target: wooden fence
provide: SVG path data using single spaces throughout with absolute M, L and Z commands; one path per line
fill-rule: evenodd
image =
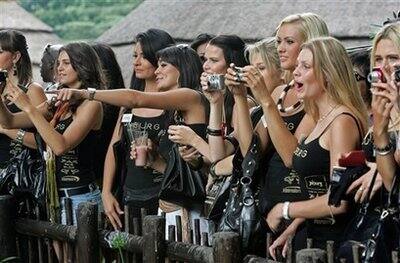
M 259 257 L 251 255 L 241 255 L 240 240 L 238 234 L 230 232 L 220 232 L 213 235 L 212 245 L 210 247 L 208 233 L 200 233 L 199 220 L 194 220 L 194 229 L 190 230 L 189 243 L 182 243 L 182 226 L 180 216 L 176 218 L 177 222 L 176 226 L 170 226 L 166 229 L 164 216 L 147 215 L 143 209 L 141 218 L 132 218 L 129 207 L 125 207 L 125 223 L 124 234 L 126 238 L 125 243 L 121 248 L 122 254 L 115 248 L 111 248 L 107 239 L 118 232 L 104 229 L 104 218 L 99 216 L 96 205 L 91 203 L 80 203 L 77 213 L 77 226 L 56 224 L 37 219 L 15 218 L 15 204 L 12 196 L 0 196 L 0 260 L 9 257 L 17 256 L 19 260 L 9 262 L 57 262 L 52 245 L 54 240 L 64 243 L 63 257 L 60 262 L 80 262 L 84 263 L 111 262 L 169 262 L 230 263 L 241 262 L 262 263 L 284 262 L 288 263 L 295 262 L 321 262 L 334 263 L 334 257 L 333 242 L 328 241 L 326 250 L 312 248 L 312 240 L 307 240 L 307 249 L 299 250 L 295 256 L 291 244 L 289 246 L 288 255 L 284 261 L 275 261 Z M 359 263 L 360 259 L 359 247 L 353 246 L 353 261 Z M 70 200 L 67 200 L 67 223 L 71 224 L 72 217 Z M 393 252 L 392 262 L 398 262 L 397 252 Z M 267 235 L 267 248 L 271 243 L 271 237 Z M 168 241 L 164 238 L 168 230 Z

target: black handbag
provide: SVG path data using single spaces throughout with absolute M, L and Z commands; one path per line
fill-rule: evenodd
M 353 262 L 353 258 L 352 245 L 358 245 L 361 249 L 361 262 L 367 263 L 376 262 L 391 262 L 390 258 L 392 250 L 395 250 L 399 244 L 400 226 L 398 218 L 398 207 L 394 207 L 392 204 L 392 197 L 395 187 L 393 186 L 388 198 L 388 201 L 384 209 L 379 213 L 374 211 L 369 211 L 369 198 L 378 172 L 376 171 L 370 184 L 365 201 L 363 201 L 358 213 L 349 224 L 345 232 L 345 242 L 342 243 L 337 252 L 336 261 L 339 262 L 342 258 L 346 259 L 346 262 Z
M 228 200 L 231 180 L 231 176 L 224 176 L 226 177 L 217 178 L 213 183 L 210 190 L 207 192 L 204 204 L 204 214 L 205 218 L 212 220 L 218 220 L 222 216 L 226 201 Z
M 241 239 L 242 247 L 245 253 L 250 253 L 259 255 L 264 253 L 265 249 L 265 236 L 267 228 L 265 220 L 259 212 L 257 208 L 256 195 L 255 191 L 256 183 L 255 173 L 258 167 L 260 158 L 260 150 L 259 139 L 257 135 L 253 135 L 249 150 L 241 163 L 241 167 L 234 166 L 228 201 L 219 225 L 218 226 L 218 231 L 229 231 L 239 233 Z M 235 155 L 241 153 L 238 150 Z
M 164 178 L 161 185 L 161 189 L 159 195 L 160 199 L 179 205 L 186 208 L 190 208 L 199 205 L 203 205 L 206 196 L 205 189 L 205 183 L 204 178 L 201 172 L 193 169 L 181 157 L 178 150 L 178 145 L 174 143 L 169 153 L 167 167 L 164 173 Z
M 19 154 L 10 159 L 8 166 L 0 171 L 0 194 L 10 194 L 18 198 L 29 198 L 40 204 L 44 205 L 45 199 L 45 181 L 46 179 L 45 162 L 43 158 L 43 142 L 39 135 L 36 132 L 35 137 L 39 154 L 35 154 L 33 150 L 25 147 L 23 149 Z

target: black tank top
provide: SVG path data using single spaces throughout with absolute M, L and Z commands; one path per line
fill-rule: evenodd
M 127 134 L 127 123 L 123 123 L 123 133 L 124 139 L 126 172 L 125 189 L 129 191 L 129 202 L 134 203 L 139 206 L 142 206 L 153 199 L 158 199 L 158 195 L 164 175 L 150 168 L 139 167 L 135 166 L 135 162 L 130 159 L 130 152 L 131 148 L 130 141 Z M 132 118 L 129 124 L 135 129 L 146 130 L 148 134 L 148 138 L 157 145 L 159 144 L 160 137 L 166 135 L 168 115 L 165 112 L 160 115 L 155 117 L 145 117 L 137 116 L 132 114 Z
M 272 209 L 277 203 L 287 201 L 293 201 L 304 200 L 304 196 L 301 191 L 299 181 L 299 177 L 295 171 L 286 167 L 280 156 L 275 149 L 271 149 L 270 153 L 271 155 L 267 169 L 264 174 L 264 182 L 261 193 L 259 208 L 262 214 L 266 215 L 270 209 Z M 299 125 L 305 114 L 304 110 L 290 116 L 282 116 L 288 130 L 289 130 L 293 135 Z
M 22 150 L 26 148 L 24 145 L 20 144 L 15 141 L 10 139 L 7 135 L 3 134 L 0 134 L 0 168 L 5 168 L 10 160 L 10 159 L 16 156 L 22 152 Z M 22 111 L 14 104 L 8 104 L 7 102 L 6 106 L 11 113 L 16 113 Z M 37 151 L 33 149 L 30 149 L 30 152 L 31 156 L 39 155 Z M 30 132 L 34 132 L 37 130 L 34 128 L 30 128 L 28 129 L 24 129 L 25 131 Z M 26 93 L 27 91 L 27 87 L 24 91 Z M 26 86 L 29 87 L 30 83 Z
M 322 147 L 319 142 L 320 138 L 330 126 L 327 126 L 320 136 L 311 141 L 306 144 L 304 143 L 305 139 L 300 142 L 293 155 L 293 169 L 297 172 L 300 177 L 300 185 L 302 192 L 306 194 L 306 199 L 312 199 L 327 193 L 330 183 L 330 152 Z M 340 241 L 342 240 L 346 225 L 352 217 L 353 213 L 349 212 L 344 214 L 336 215 L 334 221 L 330 216 L 325 218 L 307 220 L 307 234 L 309 238 L 313 238 L 315 247 L 325 248 L 327 240 Z M 358 122 L 353 115 L 346 113 L 342 113 L 342 114 L 351 116 L 356 123 L 360 134 L 361 132 Z
M 104 165 L 102 164 L 94 164 L 94 157 L 95 151 L 93 151 L 93 147 L 96 143 L 96 139 L 100 131 L 93 131 L 92 129 L 79 145 L 60 156 L 56 156 L 56 166 L 57 186 L 60 188 L 67 188 L 85 186 L 95 181 L 94 165 Z M 72 116 L 60 121 L 55 128 L 59 133 L 63 134 L 73 120 Z

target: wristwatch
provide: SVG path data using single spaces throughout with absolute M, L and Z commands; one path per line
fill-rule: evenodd
M 91 102 L 93 100 L 96 92 L 96 89 L 94 88 L 87 88 L 88 94 L 88 98 Z

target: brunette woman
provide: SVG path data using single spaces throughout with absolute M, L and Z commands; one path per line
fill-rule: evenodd
M 149 214 L 156 214 L 158 209 L 158 194 L 163 176 L 154 169 L 137 166 L 130 159 L 131 139 L 129 139 L 130 128 L 145 130 L 152 141 L 158 141 L 158 136 L 165 133 L 168 121 L 168 115 L 163 109 L 155 109 L 143 106 L 138 108 L 130 107 L 121 110 L 120 115 L 114 129 L 111 141 L 108 148 L 104 166 L 104 172 L 102 196 L 105 212 L 115 229 L 122 228 L 122 223 L 119 217 L 123 212 L 117 199 L 113 192 L 113 185 L 120 187 L 123 193 L 122 203 L 131 205 L 134 217 L 140 217 L 140 212 L 141 208 L 146 208 Z M 174 44 L 174 40 L 167 32 L 157 29 L 150 29 L 138 34 L 135 39 L 133 68 L 132 89 L 147 92 L 158 92 L 155 71 L 157 67 L 157 63 L 156 52 L 164 48 Z M 122 159 L 117 164 L 114 148 L 121 150 L 119 158 Z M 112 147 L 120 143 L 121 147 Z M 114 86 L 113 90 L 121 87 Z
M 119 112 L 119 107 L 114 106 L 110 105 L 103 105 L 103 121 L 101 129 L 101 133 L 98 139 L 98 142 L 95 147 L 96 157 L 95 155 L 96 161 L 94 162 L 100 164 L 95 167 L 96 171 L 95 174 L 98 181 L 102 182 L 103 175 L 104 165 L 105 158 L 107 151 L 113 132 L 115 126 L 118 118 Z M 105 44 L 99 43 L 93 43 L 92 46 L 99 58 L 101 63 L 102 68 L 106 83 L 106 89 L 113 89 L 124 86 L 124 83 L 120 67 L 115 56 L 115 54 L 111 47 Z
M 11 82 L 9 97 L 25 114 L 11 114 L 4 106 L 0 108 L 4 116 L 3 120 L 5 125 L 26 127 L 31 125 L 35 127 L 49 148 L 55 155 L 55 180 L 61 205 L 61 222 L 66 223 L 66 213 L 64 201 L 65 197 L 72 199 L 73 221 L 76 225 L 76 211 L 80 203 L 90 201 L 100 204 L 101 200 L 100 191 L 94 182 L 95 178 L 94 169 L 94 153 L 92 149 L 102 123 L 102 107 L 100 102 L 86 101 L 59 105 L 50 124 L 43 115 L 43 108 L 36 108 L 28 96 L 14 84 Z M 94 50 L 87 43 L 71 43 L 61 47 L 57 61 L 57 72 L 59 83 L 68 88 L 85 89 L 89 87 L 104 89 L 104 82 L 99 59 Z M 53 215 L 51 220 L 57 220 L 57 215 Z
M 112 104 L 130 108 L 139 108 L 146 107 L 169 110 L 177 113 L 192 130 L 196 131 L 199 136 L 205 131 L 206 109 L 203 96 L 199 91 L 198 84 L 201 68 L 201 63 L 199 58 L 195 51 L 188 47 L 179 46 L 165 49 L 159 53 L 159 66 L 156 73 L 157 88 L 159 92 L 142 92 L 135 90 L 126 90 L 122 89 L 103 91 L 91 91 L 64 89 L 59 92 L 58 98 L 63 101 L 74 101 L 82 99 L 97 100 Z M 157 158 L 152 167 L 159 171 L 164 171 L 168 160 L 164 153 L 168 150 L 162 146 L 165 140 L 160 141 L 160 152 L 164 157 L 163 159 Z M 180 208 L 176 206 L 170 206 L 162 210 L 169 212 L 177 212 Z
M 25 37 L 21 32 L 13 30 L 2 30 L 0 33 L 0 69 L 6 72 L 9 79 L 0 84 L 3 103 L 8 110 L 14 113 L 21 110 L 7 98 L 11 84 L 12 83 L 18 84 L 26 92 L 32 103 L 35 106 L 40 104 L 46 100 L 42 87 L 37 83 L 33 82 L 32 75 L 32 68 L 31 61 L 29 56 L 27 43 Z M 5 168 L 11 158 L 19 154 L 25 146 L 32 148 L 36 148 L 36 144 L 34 138 L 33 133 L 27 132 L 23 129 L 7 129 L 2 125 L 0 123 L 0 169 Z
M 270 228 L 276 230 L 283 219 L 295 219 L 292 225 L 307 218 L 307 237 L 314 239 L 314 246 L 324 248 L 326 240 L 340 241 L 343 236 L 343 232 L 351 214 L 349 212 L 351 205 L 343 200 L 339 207 L 328 206 L 328 189 L 333 166 L 337 165 L 340 155 L 360 148 L 362 138 L 367 129 L 367 119 L 365 107 L 358 89 L 350 60 L 342 44 L 337 40 L 329 37 L 313 39 L 303 45 L 297 60 L 297 66 L 294 72 L 295 89 L 298 94 L 298 98 L 304 100 L 308 105 L 307 110 L 317 124 L 309 135 L 300 139 L 297 146 L 290 164 L 299 176 L 301 189 L 309 200 L 303 201 L 277 203 L 268 214 L 266 219 Z M 293 142 L 297 139 L 288 132 L 281 130 Z M 268 105 L 273 102 L 267 100 L 263 102 L 267 107 L 276 108 Z

